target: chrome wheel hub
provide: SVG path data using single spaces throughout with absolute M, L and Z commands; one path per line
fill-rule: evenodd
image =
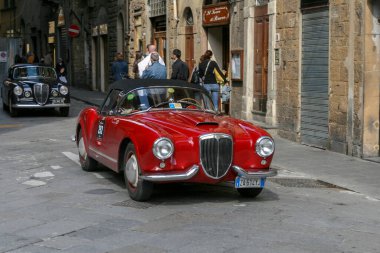
M 137 187 L 138 179 L 138 165 L 136 157 L 134 154 L 132 154 L 126 163 L 124 170 L 125 175 L 128 181 L 133 187 Z

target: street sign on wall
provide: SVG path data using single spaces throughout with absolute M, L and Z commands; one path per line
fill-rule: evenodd
M 8 56 L 7 51 L 0 51 L 0 62 L 7 62 L 8 58 Z
M 77 25 L 74 24 L 70 25 L 70 26 L 68 30 L 68 35 L 73 38 L 76 37 L 78 37 L 80 32 L 80 27 Z

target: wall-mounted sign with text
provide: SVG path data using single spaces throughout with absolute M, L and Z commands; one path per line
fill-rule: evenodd
M 203 21 L 203 26 L 212 26 L 225 25 L 230 23 L 230 7 L 227 1 L 226 3 L 214 5 L 206 6 L 203 7 L 203 13 L 202 17 Z

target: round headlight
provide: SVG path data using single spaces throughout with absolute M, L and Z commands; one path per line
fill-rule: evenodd
M 27 98 L 31 97 L 31 92 L 29 91 L 25 91 L 24 94 L 25 97 Z
M 174 151 L 174 146 L 170 139 L 166 138 L 159 138 L 154 142 L 153 149 L 153 153 L 158 159 L 162 160 L 171 157 Z
M 13 90 L 14 94 L 18 96 L 22 95 L 23 91 L 23 89 L 19 86 L 15 86 Z
M 256 153 L 260 156 L 264 158 L 265 158 L 273 154 L 274 152 L 275 147 L 274 142 L 272 139 L 273 138 L 267 137 L 266 136 L 258 139 L 256 143 Z
M 58 95 L 58 91 L 54 90 L 52 90 L 52 95 L 53 97 L 57 97 Z
M 67 86 L 62 85 L 59 90 L 62 95 L 67 95 L 68 94 L 68 90 Z

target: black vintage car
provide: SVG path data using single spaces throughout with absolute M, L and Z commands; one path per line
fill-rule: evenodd
M 69 89 L 65 78 L 58 78 L 57 74 L 54 68 L 46 66 L 42 66 L 29 64 L 17 64 L 10 67 L 8 71 L 8 76 L 1 88 L 1 93 L 3 104 L 3 109 L 8 110 L 11 116 L 14 117 L 18 115 L 19 109 L 37 109 L 58 108 L 61 115 L 67 117 L 69 113 L 70 103 Z

